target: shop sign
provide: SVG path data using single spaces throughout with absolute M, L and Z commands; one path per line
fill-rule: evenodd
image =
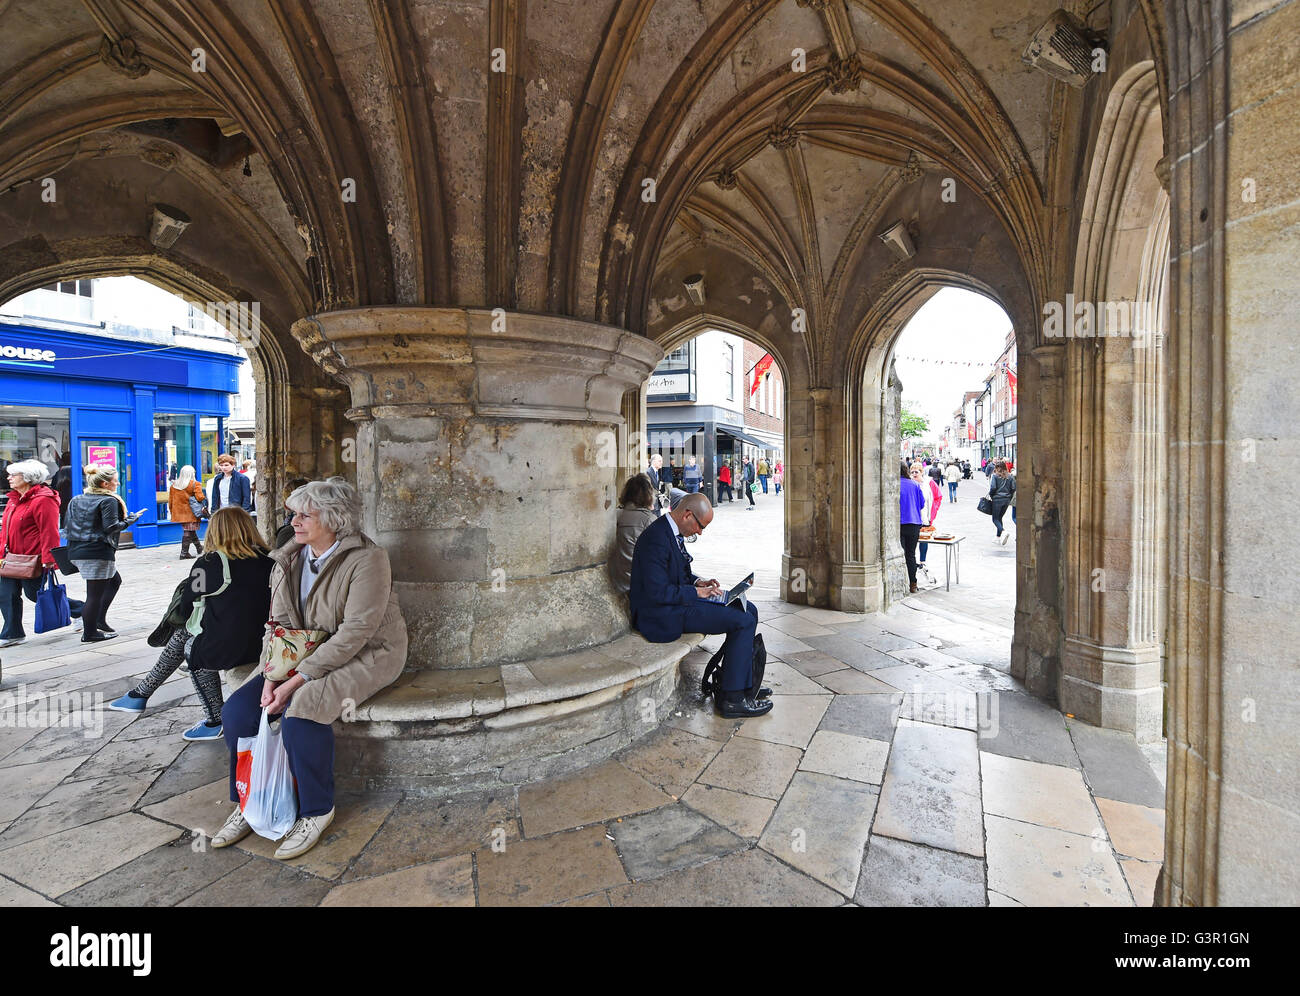
M 647 383 L 647 395 L 674 394 L 689 393 L 689 373 L 678 373 L 652 376 Z
M 25 347 L 6 343 L 0 345 L 0 358 L 34 362 L 54 362 L 57 358 L 56 353 L 52 350 L 35 347 Z

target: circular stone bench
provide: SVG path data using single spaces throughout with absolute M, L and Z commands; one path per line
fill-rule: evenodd
M 419 794 L 444 795 L 521 784 L 566 773 L 596 763 L 657 728 L 675 703 L 680 661 L 705 638 L 699 634 L 687 634 L 672 643 L 654 644 L 634 632 L 606 644 L 562 655 L 487 667 L 406 672 L 395 683 L 356 708 L 353 719 L 336 722 L 336 785 L 340 791 L 402 790 Z

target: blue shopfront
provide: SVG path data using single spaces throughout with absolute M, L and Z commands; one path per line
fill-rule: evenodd
M 168 337 L 122 338 L 86 334 L 13 319 L 0 320 L 0 473 L 9 462 L 34 458 L 44 461 L 51 470 L 51 482 L 66 497 L 81 492 L 82 468 L 91 463 L 111 463 L 118 468 L 122 494 L 130 511 L 145 510 L 132 532 L 135 545 L 144 547 L 179 541 L 182 527 L 169 521 L 168 490 L 183 466 L 192 465 L 203 483 L 215 473 L 215 458 L 222 451 L 231 393 L 238 390 L 239 355 L 166 345 Z

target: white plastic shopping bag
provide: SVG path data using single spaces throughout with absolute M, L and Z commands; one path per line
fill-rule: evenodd
M 272 840 L 279 840 L 291 829 L 296 820 L 297 806 L 295 788 L 279 726 L 271 728 L 268 711 L 263 708 L 257 739 L 240 738 L 237 745 L 236 787 L 244 817 L 255 833 Z

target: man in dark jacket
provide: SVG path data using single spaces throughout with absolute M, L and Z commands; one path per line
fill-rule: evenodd
M 742 485 L 749 502 L 747 510 L 753 510 L 755 503 L 752 487 L 756 478 L 754 462 L 747 457 L 745 457 L 742 469 Z
M 251 490 L 250 482 L 246 476 L 236 473 L 236 460 L 231 454 L 222 454 L 217 458 L 219 474 L 210 481 L 208 487 L 209 508 L 212 513 L 225 506 L 238 506 L 251 513 L 252 509 Z
M 755 633 L 758 621 L 757 608 L 751 604 L 745 611 L 710 600 L 711 596 L 723 594 L 716 580 L 700 580 L 690 569 L 691 556 L 686 552 L 685 538 L 702 533 L 714 517 L 711 505 L 703 494 L 685 494 L 675 509 L 645 528 L 634 547 L 629 594 L 633 625 L 649 642 L 664 643 L 679 639 L 684 632 L 726 634 L 720 693 L 715 699 L 715 708 L 723 718 L 744 718 L 764 715 L 773 708 L 770 700 L 759 701 L 749 698 Z

